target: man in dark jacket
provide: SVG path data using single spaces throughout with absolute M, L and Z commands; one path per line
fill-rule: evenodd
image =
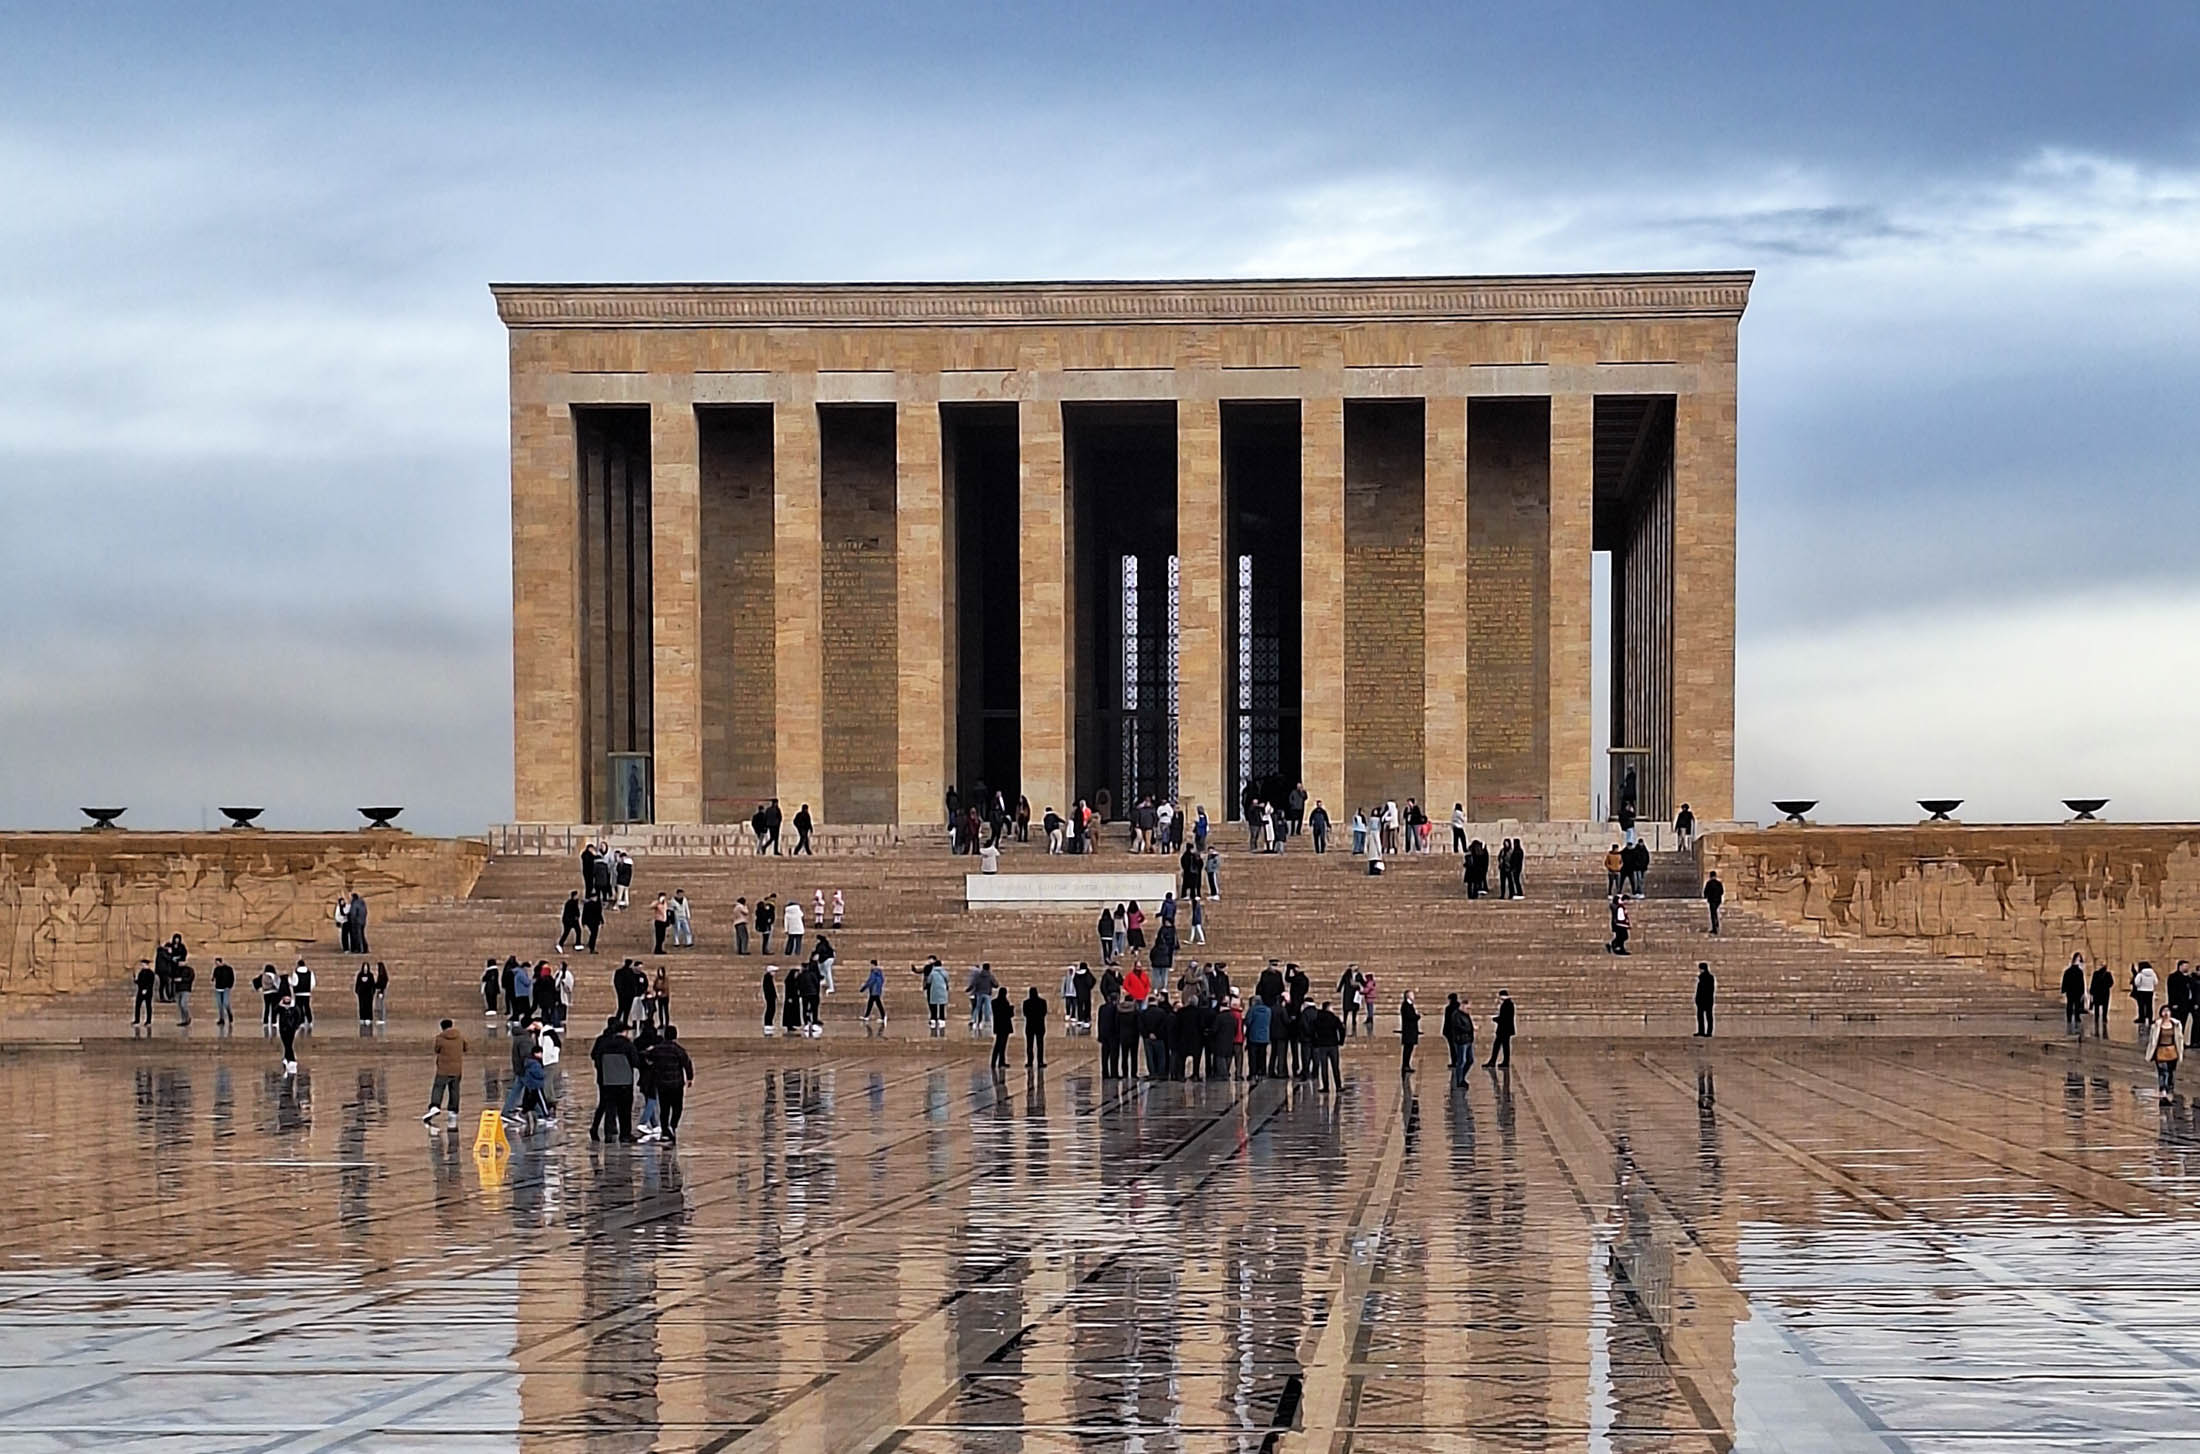
M 1495 1015 L 1492 1052 L 1485 1066 L 1490 1067 L 1501 1063 L 1510 1069 L 1510 1045 L 1516 1031 L 1516 1008 L 1507 990 L 1501 989 L 1499 1005 Z
M 586 934 L 586 951 L 591 954 L 596 953 L 598 936 L 603 920 L 603 899 L 592 895 L 583 901 L 581 908 L 581 925 Z
M 590 1056 L 595 1068 L 599 1100 L 591 1125 L 590 1139 L 606 1138 L 632 1145 L 636 1139 L 632 1125 L 636 1053 L 618 1017 L 607 1018 L 605 1029 L 591 1045 Z
M 1695 986 L 1694 1003 L 1696 1014 L 1696 1025 L 1695 1036 L 1710 1037 L 1713 1032 L 1715 989 L 1715 979 L 1707 963 L 1700 962 Z
M 1117 1006 L 1112 999 L 1104 999 L 1098 1007 L 1095 1018 L 1095 1037 L 1099 1043 L 1102 1079 L 1114 1079 L 1119 1075 L 1118 1016 Z
M 561 911 L 561 932 L 555 948 L 562 953 L 567 946 L 568 937 L 576 947 L 582 942 L 582 907 L 579 891 L 570 894 Z
M 2089 997 L 2096 1036 L 2104 1038 L 2108 1035 L 2108 1016 L 2115 983 L 2113 974 L 2104 960 L 2095 967 L 2091 979 Z
M 665 1142 L 674 1142 L 684 1106 L 684 1092 L 694 1079 L 692 1062 L 684 1047 L 678 1044 L 675 1027 L 666 1024 L 655 1043 L 650 1046 L 644 1057 L 653 1081 L 658 1107 L 658 1122 Z
M 797 835 L 797 842 L 793 851 L 795 855 L 812 855 L 811 834 L 814 824 L 808 803 L 804 803 L 798 809 L 794 817 L 793 822 Z
M 2060 986 L 2065 1002 L 2066 1014 L 2066 1033 L 2083 1037 L 2087 992 L 2087 981 L 2080 954 L 2075 954 L 2062 974 Z
M 1325 1001 L 1304 1011 L 1302 1017 L 1302 1032 L 1308 1044 L 1308 1053 L 1315 1067 L 1314 1073 L 1320 1090 L 1341 1090 L 1341 1071 L 1340 1054 L 1345 1035 L 1342 1021 Z
M 1199 1073 L 1198 1059 L 1205 1039 L 1200 1005 L 1188 999 L 1177 1007 L 1171 1019 L 1169 1035 L 1169 1079 L 1182 1080 Z
M 1149 1079 L 1167 1079 L 1169 1039 L 1173 1016 L 1166 991 L 1157 991 L 1137 1014 L 1137 1029 L 1145 1051 L 1146 1075 Z
M 1720 916 L 1725 890 L 1715 870 L 1708 874 L 1703 891 L 1709 914 L 1709 931 L 1713 936 L 1720 933 Z
M 1027 1071 L 1034 1072 L 1045 1069 L 1044 1047 L 1048 1006 L 1036 986 L 1031 986 L 1021 1007 L 1025 1030 Z

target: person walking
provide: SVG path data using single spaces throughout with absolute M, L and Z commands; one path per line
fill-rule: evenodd
M 580 892 L 576 890 L 570 893 L 562 908 L 560 917 L 561 929 L 554 951 L 562 953 L 566 948 L 569 937 L 576 948 L 580 945 L 582 936 L 582 912 Z
M 231 1006 L 231 997 L 235 982 L 235 971 L 222 957 L 216 956 L 210 975 L 217 1017 L 217 1029 L 233 1028 L 234 1018 Z
M 879 1027 L 882 1031 L 887 1023 L 887 1012 L 883 1002 L 885 978 L 878 960 L 872 959 L 862 987 L 866 1000 L 863 1016 L 864 1023 L 868 1027 L 874 1010 L 878 1013 Z
M 1696 1021 L 1695 1036 L 1709 1038 L 1713 1033 L 1716 982 L 1707 962 L 1699 962 L 1694 994 Z
M 303 1026 L 310 1029 L 313 1023 L 312 995 L 315 983 L 314 973 L 301 956 L 297 961 L 291 976 L 291 994 Z
M 764 1003 L 762 1026 L 764 1037 L 774 1036 L 779 998 L 775 967 L 768 964 L 764 968 L 761 980 L 761 991 Z
M 1448 993 L 1442 1020 L 1442 1032 L 1450 1054 L 1451 1085 L 1456 1088 L 1466 1085 L 1466 1070 L 1473 1062 L 1474 1057 L 1472 1020 L 1462 1005 L 1458 993 Z
M 460 1086 L 463 1073 L 465 1052 L 471 1047 L 450 1019 L 444 1019 L 432 1045 L 435 1068 L 429 1104 L 421 1120 L 432 1128 L 439 1114 L 445 1115 L 447 1128 L 456 1129 L 460 1120 Z
M 2113 975 L 2105 961 L 2096 966 L 2090 982 L 2090 1002 L 2095 1033 L 2102 1038 L 2107 1038 L 2109 1031 L 2109 1009 L 2113 994 L 2114 984 Z
M 287 992 L 283 983 L 283 978 L 272 963 L 267 963 L 255 981 L 263 1000 L 263 1037 L 273 1033 L 278 1021 L 281 1001 Z
M 1321 800 L 1315 799 L 1307 819 L 1307 825 L 1311 832 L 1313 852 L 1318 855 L 1326 853 L 1331 825 L 1330 816 Z
M 1678 849 L 1684 853 L 1692 851 L 1694 847 L 1696 823 L 1690 804 L 1683 802 L 1676 816 L 1674 824 Z
M 1027 1072 L 1034 1073 L 1045 1068 L 1044 1048 L 1048 1007 L 1036 986 L 1031 986 L 1022 1007 L 1025 1030 L 1026 1054 L 1025 1061 Z
M 805 802 L 798 809 L 794 817 L 793 822 L 797 835 L 797 841 L 792 856 L 813 855 L 811 844 L 811 836 L 814 824 L 809 805 Z
M 2165 1004 L 2152 1022 L 2151 1031 L 2140 1036 L 2146 1058 L 2156 1071 L 2159 1103 L 2166 1105 L 2172 1103 L 2175 1087 L 2175 1074 L 2187 1044 L 2185 1031 Z
M 1399 1010 L 1399 1031 L 1402 1049 L 1401 1074 L 1411 1074 L 1413 1055 L 1420 1036 L 1420 1016 L 1413 1000 L 1412 992 L 1409 988 L 1402 995 Z
M 188 1027 L 192 1022 L 190 1003 L 190 995 L 195 979 L 195 970 L 186 960 L 178 957 L 172 972 L 172 993 L 178 1010 L 179 1026 Z
M 990 1003 L 990 1021 L 993 1034 L 993 1045 L 989 1066 L 996 1075 L 1004 1075 L 1007 1067 L 1007 1049 L 1012 1030 L 1014 1007 L 1005 986 L 997 986 Z
M 1607 876 L 1606 893 L 1608 898 L 1618 897 L 1623 892 L 1625 858 L 1618 843 L 1611 845 L 1604 857 L 1603 864 Z
M 676 1026 L 666 1023 L 646 1053 L 657 1100 L 657 1123 L 662 1140 L 667 1143 L 677 1143 L 677 1131 L 683 1115 L 685 1092 L 694 1082 L 694 1067 L 686 1049 L 678 1043 Z
M 1720 919 L 1725 889 L 1715 869 L 1708 874 L 1702 892 L 1709 914 L 1709 933 L 1715 936 L 1720 933 Z
M 1484 1068 L 1494 1067 L 1501 1063 L 1510 1069 L 1510 1046 L 1516 1032 L 1516 1008 L 1507 990 L 1501 988 L 1499 1002 L 1494 1021 L 1492 1052 Z
M 1631 917 L 1625 901 L 1620 895 L 1613 895 L 1609 902 L 1609 919 L 1611 936 L 1605 947 L 1608 953 L 1625 956 L 1630 953 L 1627 946 L 1631 931 Z
M 282 1049 L 282 1072 L 287 1077 L 296 1076 L 298 1069 L 295 1045 L 298 1032 L 307 1019 L 294 994 L 287 994 L 278 1002 L 276 1026 Z
M 586 952 L 596 954 L 598 937 L 603 920 L 603 899 L 592 894 L 581 903 L 581 925 L 586 933 Z
M 917 972 L 923 978 L 931 1035 L 940 1037 L 946 1033 L 946 1009 L 949 991 L 948 977 L 944 965 L 935 957 Z

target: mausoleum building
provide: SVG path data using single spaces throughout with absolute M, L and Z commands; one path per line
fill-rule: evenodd
M 1332 808 L 1414 796 L 1437 818 L 1580 820 L 1630 782 L 1643 814 L 1665 816 L 1686 799 L 1706 822 L 1733 815 L 1736 343 L 1749 272 L 1263 281 L 830 285 L 507 285 L 493 289 L 510 337 L 517 817 L 528 822 L 738 823 L 767 797 L 842 824 L 937 823 L 949 784 L 999 786 L 1043 809 L 1164 791 L 1232 817 L 1244 784 L 1303 785 Z M 1598 552 L 1610 552 L 1610 755 L 1592 761 L 1592 599 Z

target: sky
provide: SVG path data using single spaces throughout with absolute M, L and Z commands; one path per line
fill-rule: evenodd
M 416 829 L 467 832 L 511 816 L 510 585 L 504 341 L 488 282 L 1159 277 L 1755 268 L 1740 344 L 1737 807 L 1766 818 L 1771 797 L 1818 797 L 1826 820 L 1908 821 L 1917 796 L 1965 797 L 1972 821 L 2056 818 L 2063 796 L 2110 796 L 2112 818 L 2200 820 L 2200 50 L 2194 4 L 1507 5 L 583 4 L 384 4 L 0 6 L 0 575 L 13 599 L 0 656 L 0 825 L 71 826 L 86 803 L 128 803 L 133 826 L 198 826 L 237 801 L 266 805 L 269 826 L 346 826 L 363 803 L 404 803 Z

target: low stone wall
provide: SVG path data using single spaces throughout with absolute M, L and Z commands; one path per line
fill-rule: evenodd
M 2053 991 L 2073 951 L 2113 965 L 2121 985 L 2134 961 L 2149 959 L 2163 974 L 2177 958 L 2200 959 L 2200 825 L 2071 824 L 2049 826 L 1921 825 L 1902 827 L 1786 827 L 1710 834 L 1702 842 L 1703 866 L 1718 870 L 1733 900 L 1828 937 L 1888 940 L 1979 963 L 2039 989 Z
M 487 857 L 479 840 L 425 838 L 397 832 L 299 833 L 244 831 L 181 833 L 105 832 L 0 833 L 0 999 L 61 993 L 118 981 L 170 934 L 182 934 L 202 977 L 217 953 L 240 967 L 241 978 L 307 944 L 335 945 L 330 909 L 337 893 L 356 889 L 369 904 L 369 935 L 398 908 L 459 898 L 469 892 Z

